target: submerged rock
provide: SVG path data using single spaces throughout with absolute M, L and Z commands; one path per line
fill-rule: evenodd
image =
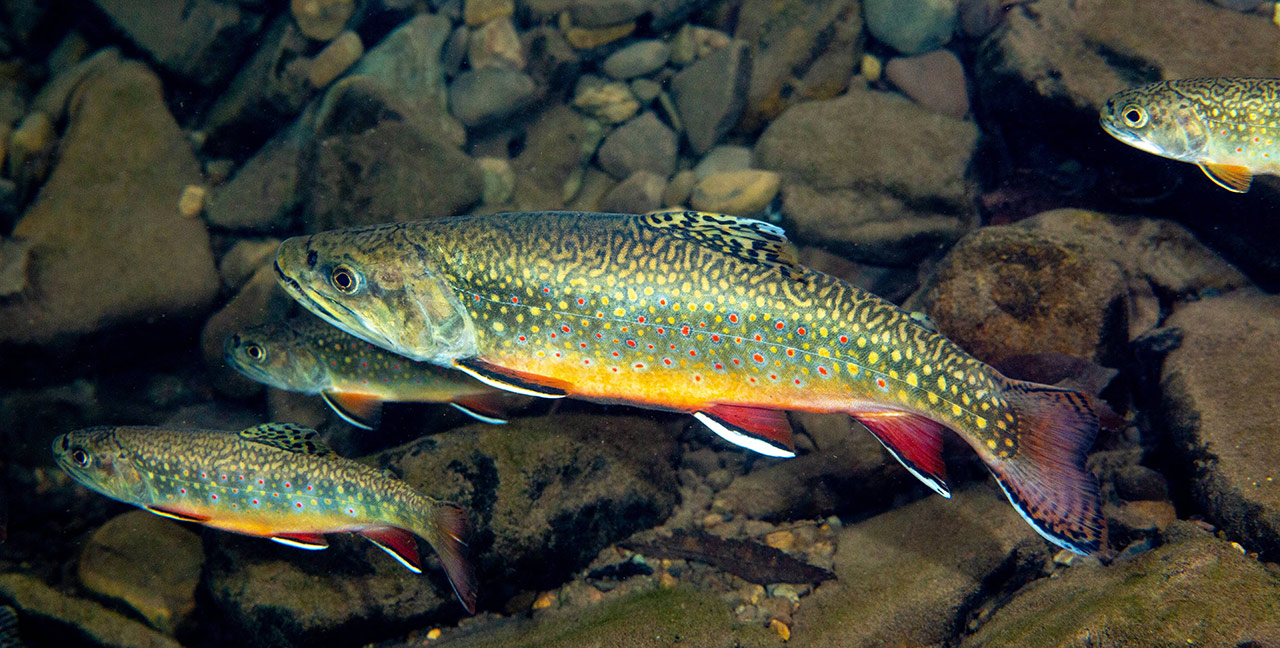
M 603 546 L 664 520 L 676 502 L 674 439 L 652 420 L 631 417 L 555 416 L 514 421 L 504 426 L 473 426 L 421 439 L 370 459 L 427 494 L 458 502 L 468 511 L 473 529 L 469 541 L 482 607 L 523 589 L 544 589 L 558 583 L 592 559 Z M 211 596 L 245 633 L 276 645 L 305 642 L 320 635 L 361 637 L 366 642 L 389 625 L 415 620 L 455 618 L 461 611 L 437 568 L 429 566 L 425 575 L 412 574 L 367 542 L 334 538 L 336 547 L 326 552 L 307 554 L 258 539 L 244 539 L 220 533 L 220 551 L 211 561 L 206 580 Z
M 1038 648 L 1087 645 L 1102 648 L 1128 648 L 1148 646 L 1280 646 L 1280 584 L 1273 573 L 1223 540 L 1204 537 L 1162 547 L 1129 560 L 1118 561 L 1106 568 L 1072 568 L 1031 584 L 999 609 L 960 645 L 968 648 L 1007 646 Z
M 18 609 L 24 627 L 39 625 L 51 642 L 61 645 L 84 645 L 108 648 L 180 648 L 178 642 L 142 624 L 92 601 L 65 595 L 33 577 L 17 573 L 0 574 L 0 601 L 8 602 Z
M 1270 396 L 1280 389 L 1280 297 L 1240 291 L 1230 295 L 1193 302 L 1176 309 L 1164 324 L 1182 330 L 1182 345 L 1166 356 L 1161 382 L 1162 399 L 1160 416 L 1171 433 L 1186 470 L 1195 477 L 1193 492 L 1209 518 L 1250 549 L 1273 561 L 1280 558 L 1280 441 L 1274 433 L 1274 422 L 1280 419 L 1280 403 Z
M 598 158 L 601 168 L 621 181 L 638 171 L 649 171 L 665 179 L 674 173 L 677 155 L 677 141 L 675 133 L 658 119 L 652 112 L 647 112 L 616 129 L 605 138 L 598 152 Z
M 994 588 L 1012 591 L 1037 576 L 1048 555 L 1047 547 L 995 487 L 982 486 L 958 491 L 951 500 L 933 496 L 844 528 L 839 534 L 834 569 L 839 579 L 820 585 L 795 613 L 792 646 L 829 646 L 940 645 L 963 631 L 967 608 L 977 596 Z
M 467 70 L 454 79 L 449 89 L 449 107 L 451 114 L 467 127 L 480 126 L 508 116 L 530 104 L 537 94 L 537 87 L 529 76 L 516 70 L 497 67 L 488 67 L 477 70 Z
M 696 155 L 707 152 L 736 124 L 745 106 L 751 71 L 751 55 L 745 43 L 735 41 L 700 59 L 676 75 L 671 82 L 671 91 L 691 148 Z
M 972 189 L 964 175 L 978 139 L 976 125 L 923 109 L 900 95 L 861 88 L 834 99 L 797 104 L 786 111 L 766 129 L 755 146 L 755 167 L 782 174 L 783 212 L 795 223 L 791 229 L 798 239 L 820 242 L 856 261 L 886 265 L 909 265 L 950 245 L 962 235 L 973 216 Z
M 195 593 L 204 560 L 203 546 L 199 535 L 185 527 L 145 511 L 134 511 L 114 518 L 94 532 L 82 551 L 78 565 L 79 579 L 86 588 L 102 596 L 121 600 L 141 614 L 154 628 L 171 635 L 196 608 Z
M 876 38 L 908 56 L 936 50 L 948 42 L 955 31 L 958 19 L 958 3 L 954 0 L 863 0 L 868 31 Z
M 202 220 L 180 216 L 177 203 L 184 187 L 198 183 L 201 171 L 187 142 L 163 103 L 159 80 L 144 65 L 130 62 L 90 75 L 78 92 L 53 172 L 34 203 L 14 228 L 13 235 L 31 243 L 28 296 L 0 306 L 0 340 L 24 343 L 45 343 L 72 338 L 113 325 L 143 321 L 155 317 L 189 317 L 206 311 L 219 290 L 207 231 Z

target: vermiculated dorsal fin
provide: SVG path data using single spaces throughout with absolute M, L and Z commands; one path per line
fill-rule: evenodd
M 267 423 L 240 431 L 238 435 L 243 439 L 295 453 L 319 456 L 326 456 L 334 453 L 328 446 L 318 439 L 318 432 L 312 429 L 289 423 Z
M 647 226 L 663 230 L 672 236 L 697 243 L 711 249 L 777 270 L 794 279 L 802 275 L 804 270 L 799 263 L 794 249 L 782 228 L 763 221 L 711 213 L 691 211 L 650 212 L 640 217 Z

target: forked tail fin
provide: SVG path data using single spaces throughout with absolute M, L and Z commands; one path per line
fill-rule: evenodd
M 426 515 L 421 527 L 414 531 L 427 539 L 438 555 L 442 566 L 458 599 L 469 613 L 474 613 L 476 606 L 476 585 L 472 568 L 466 556 L 466 538 L 469 532 L 469 525 L 466 513 L 457 505 L 430 500 L 424 511 Z
M 1016 415 L 1018 448 L 1011 458 L 989 460 L 988 465 L 1004 492 L 1022 516 L 1045 538 L 1059 546 L 1084 555 L 1094 554 L 1105 546 L 1106 524 L 1097 480 L 1085 467 L 1086 454 L 1094 441 L 1099 429 L 1098 421 L 1084 396 L 1078 392 L 1027 382 L 1007 380 L 1001 394 Z

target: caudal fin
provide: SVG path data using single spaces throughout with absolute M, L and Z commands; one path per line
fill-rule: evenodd
M 464 539 L 468 534 L 469 523 L 465 512 L 458 506 L 446 503 L 432 502 L 428 518 L 425 522 L 425 528 L 419 530 L 419 534 L 426 538 L 437 553 L 455 594 L 468 613 L 474 613 L 476 606 L 476 587 L 473 570 L 466 556 L 466 543 Z
M 1106 527 L 1098 484 L 1085 465 L 1086 453 L 1094 442 L 1099 427 L 1097 418 L 1089 406 L 1086 397 L 1078 392 L 1027 382 L 1008 380 L 1001 394 L 1013 411 L 1017 427 L 1017 450 L 1010 459 L 995 459 L 987 462 L 998 482 L 1019 513 L 1045 538 L 1059 546 L 1084 555 L 1094 554 L 1105 545 Z

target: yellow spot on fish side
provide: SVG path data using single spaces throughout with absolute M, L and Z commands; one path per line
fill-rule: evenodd
M 994 450 L 997 446 L 996 442 L 990 439 L 986 441 L 986 446 L 987 444 L 988 448 Z
M 876 364 L 879 359 L 879 354 L 873 351 L 868 354 L 867 359 L 869 364 Z
M 501 333 L 505 330 L 505 326 L 503 322 L 498 320 L 492 322 L 492 327 L 495 332 Z
M 953 415 L 958 416 L 962 415 L 962 410 L 960 406 L 956 404 L 952 404 L 952 411 Z
M 975 417 L 975 422 L 976 426 L 980 429 L 985 429 L 987 426 L 987 422 L 985 418 L 978 416 L 980 417 Z
M 919 382 L 915 373 L 908 373 L 905 380 L 909 386 L 913 387 L 917 387 Z

